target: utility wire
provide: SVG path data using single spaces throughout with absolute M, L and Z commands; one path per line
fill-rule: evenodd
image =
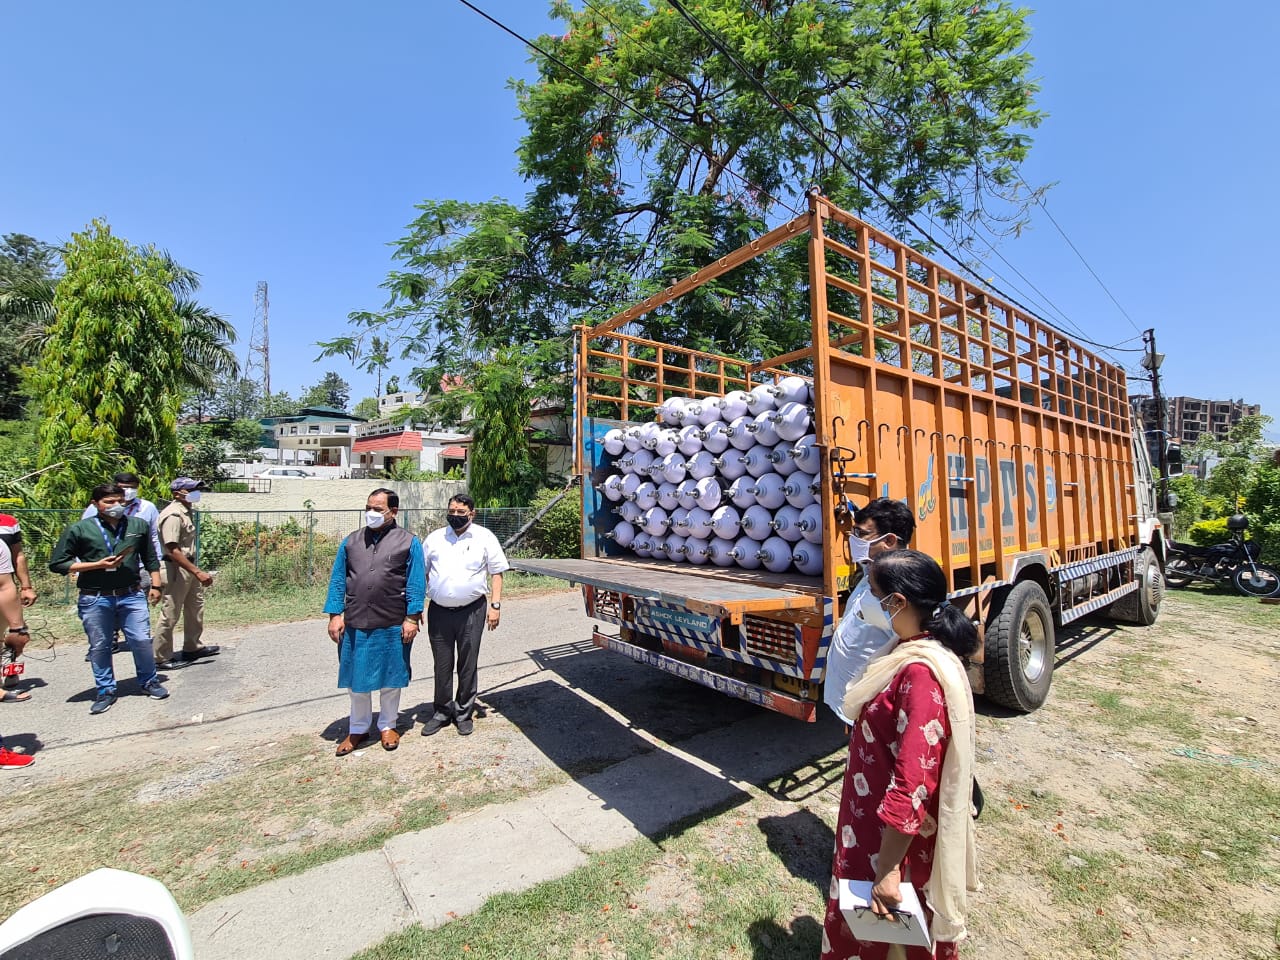
M 681 0 L 666 0 L 670 5 L 700 34 L 728 60 L 735 70 L 760 90 L 765 97 L 891 211 L 911 226 L 933 245 L 943 252 L 964 271 L 985 285 L 987 281 L 978 275 L 958 256 L 926 230 L 830 146 L 824 138 L 805 123 L 739 61 L 722 40 L 687 10 Z M 1033 316 L 1038 316 L 1037 312 L 994 284 L 989 284 L 996 292 Z M 1076 337 L 1082 342 L 1101 350 L 1107 350 L 1108 346 L 1079 335 L 1060 330 L 1065 335 Z M 992 248 L 999 258 L 1022 276 L 1004 257 Z M 1056 307 L 1058 313 L 1066 319 L 1066 314 Z M 1040 317 L 1048 325 L 1057 326 Z M 1080 329 L 1073 321 L 1070 326 Z
M 461 4 L 523 44 L 574 75 L 620 105 L 695 152 L 706 154 L 705 149 L 691 142 L 593 80 L 562 60 L 476 6 L 468 0 L 458 0 Z M 722 171 L 734 177 L 744 185 L 756 191 L 763 197 L 778 204 L 796 216 L 803 215 L 800 211 L 782 199 L 774 196 L 730 167 L 725 166 Z

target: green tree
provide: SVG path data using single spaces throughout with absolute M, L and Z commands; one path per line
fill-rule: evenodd
M 566 337 L 572 322 L 594 323 L 741 245 L 801 207 L 809 185 L 816 184 L 836 202 L 901 230 L 907 216 L 929 216 L 963 243 L 979 228 L 1016 230 L 1032 194 L 1015 172 L 1041 115 L 1034 108 L 1026 13 L 998 0 L 779 0 L 747 5 L 738 0 L 685 0 L 683 6 L 722 41 L 748 77 L 671 4 L 637 0 L 595 0 L 584 8 L 556 0 L 551 9 L 565 24 L 561 35 L 540 37 L 537 44 L 571 69 L 535 52 L 536 79 L 513 84 L 527 131 L 518 148 L 518 169 L 532 187 L 524 202 L 427 200 L 395 248 L 384 310 L 351 314 L 352 334 L 323 344 L 328 353 L 365 352 L 373 332 L 391 331 L 430 369 L 460 370 L 501 348 Z M 786 245 L 640 321 L 639 332 L 664 341 L 758 358 L 800 347 L 809 337 L 803 246 Z M 830 148 L 856 166 L 856 177 L 810 137 L 805 128 L 821 130 Z M 761 80 L 786 106 L 778 110 L 751 78 Z M 537 379 L 555 380 L 563 370 L 534 371 Z
M 327 406 L 345 410 L 350 398 L 350 386 L 338 373 L 330 371 L 325 373 L 320 382 L 304 392 L 299 403 L 300 407 L 317 406 Z
M 1207 477 L 1206 490 L 1209 496 L 1221 498 L 1227 505 L 1227 512 L 1234 512 L 1240 509 L 1264 455 L 1263 438 L 1264 431 L 1272 422 L 1272 418 L 1264 415 L 1244 416 L 1231 427 L 1225 440 L 1209 439 L 1197 444 L 1197 453 L 1210 454 L 1220 458 Z
M 233 454 L 238 457 L 247 458 L 252 456 L 262 445 L 263 426 L 255 419 L 242 418 L 234 420 L 225 430 L 225 438 Z
M 222 481 L 228 478 L 229 472 L 221 465 L 226 457 L 226 449 L 223 441 L 217 438 L 212 428 L 207 425 L 183 426 L 179 432 L 180 474 L 213 483 Z
M 171 261 L 153 248 L 136 248 L 111 233 L 105 221 L 95 220 L 85 232 L 74 234 L 63 255 L 66 269 L 53 298 L 54 315 L 30 381 L 41 408 L 40 466 L 59 463 L 68 447 L 87 444 L 103 460 L 97 477 L 107 475 L 112 461 L 128 464 L 145 478 L 172 476 L 178 462 L 176 419 L 182 398 L 183 326 L 173 288 L 176 279 Z M 38 490 L 42 503 L 82 503 L 87 496 L 91 479 L 65 470 L 50 470 L 41 476 Z
M 22 367 L 33 360 L 35 355 L 31 341 L 33 329 L 40 329 L 47 320 L 47 312 L 40 306 L 50 302 L 58 266 L 56 249 L 25 234 L 11 233 L 0 238 L 0 323 L 4 324 L 5 334 L 0 340 L 0 420 L 18 419 L 26 402 L 26 395 L 22 388 Z
M 379 417 L 378 399 L 371 397 L 366 397 L 357 402 L 352 411 L 353 416 L 368 420 L 373 420 Z

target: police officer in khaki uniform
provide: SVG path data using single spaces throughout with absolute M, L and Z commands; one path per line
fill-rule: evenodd
M 157 525 L 164 551 L 166 575 L 159 626 L 155 633 L 155 657 L 159 667 L 168 668 L 218 654 L 218 645 L 200 645 L 203 628 L 204 590 L 212 583 L 212 576 L 198 567 L 193 559 L 196 536 L 192 505 L 200 499 L 199 482 L 189 477 L 177 477 L 170 485 L 174 500 L 160 514 Z M 176 654 L 173 649 L 174 632 L 181 614 L 183 625 L 183 650 Z

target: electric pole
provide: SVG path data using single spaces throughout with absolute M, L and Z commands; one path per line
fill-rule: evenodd
M 1164 355 L 1157 352 L 1154 327 L 1143 332 L 1143 341 L 1149 350 L 1140 364 L 1151 373 L 1152 399 L 1156 409 L 1158 438 L 1157 453 L 1159 475 L 1159 487 L 1158 506 L 1160 510 L 1169 510 L 1168 473 L 1168 447 L 1169 437 L 1165 402 L 1161 389 L 1159 369 L 1164 359 Z

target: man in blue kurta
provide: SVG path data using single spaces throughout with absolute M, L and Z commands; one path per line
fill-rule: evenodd
M 397 524 L 399 498 L 395 492 L 381 487 L 370 493 L 366 502 L 366 524 L 348 536 L 338 548 L 324 611 L 330 616 L 328 634 L 339 647 L 339 687 L 350 690 L 351 705 L 349 733 L 336 750 L 337 757 L 349 754 L 365 742 L 372 724 L 372 692 L 379 690 L 378 726 L 383 749 L 396 750 L 400 737 L 396 728 L 401 691 L 411 679 L 410 653 L 413 641 L 420 629 L 426 589 L 425 567 L 421 540 Z

